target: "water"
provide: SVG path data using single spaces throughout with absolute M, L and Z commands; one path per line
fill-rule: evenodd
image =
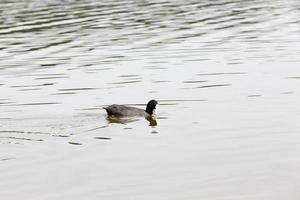
M 80 1 L 68 0 L 60 1 L 32 0 L 22 1 L 9 0 L 0 2 L 0 92 L 0 199 L 214 199 L 300 199 L 299 152 L 300 82 L 300 3 L 295 0 L 214 1 L 94 1 L 90 0 Z M 149 122 L 143 119 L 122 123 L 109 123 L 102 107 L 113 103 L 128 104 L 143 108 L 148 100 L 155 98 L 160 102 L 159 126 L 149 126 Z

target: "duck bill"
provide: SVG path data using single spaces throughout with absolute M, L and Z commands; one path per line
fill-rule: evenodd
M 155 109 L 153 109 L 152 117 L 153 115 L 153 117 L 157 116 L 157 110 Z

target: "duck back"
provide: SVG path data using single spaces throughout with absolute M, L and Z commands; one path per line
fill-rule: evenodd
M 142 116 L 146 116 L 147 112 L 146 114 L 145 110 L 138 108 L 127 106 L 114 104 L 104 108 L 107 111 L 108 115 L 111 115 L 119 117 L 127 117 Z

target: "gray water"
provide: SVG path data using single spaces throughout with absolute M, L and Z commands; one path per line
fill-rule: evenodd
M 35 0 L 6 0 L 0 2 L 0 193 L 2 200 L 28 199 L 32 200 L 69 199 L 157 199 L 204 199 L 208 200 L 235 199 L 300 199 L 300 174 L 300 126 L 299 122 L 300 112 L 300 2 L 296 0 L 267 0 L 173 1 L 151 1 Z M 122 123 L 112 123 L 106 119 L 106 114 L 102 107 L 114 103 L 131 105 L 143 108 L 149 99 L 157 99 L 160 104 L 158 126 L 149 126 L 149 122 L 144 119 L 133 120 Z

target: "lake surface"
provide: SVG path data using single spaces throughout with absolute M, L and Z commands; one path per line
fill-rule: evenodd
M 5 200 L 26 199 L 34 200 L 77 199 L 141 200 L 192 199 L 220 200 L 231 199 L 298 200 L 300 196 L 300 122 L 300 2 L 296 0 L 267 0 L 173 1 L 151 1 L 35 0 L 20 1 L 14 0 L 0 1 L 0 197 Z M 150 99 L 156 99 L 160 102 L 159 126 L 149 126 L 149 122 L 143 119 L 122 123 L 112 123 L 106 119 L 106 114 L 102 107 L 114 103 L 131 105 L 143 108 Z

